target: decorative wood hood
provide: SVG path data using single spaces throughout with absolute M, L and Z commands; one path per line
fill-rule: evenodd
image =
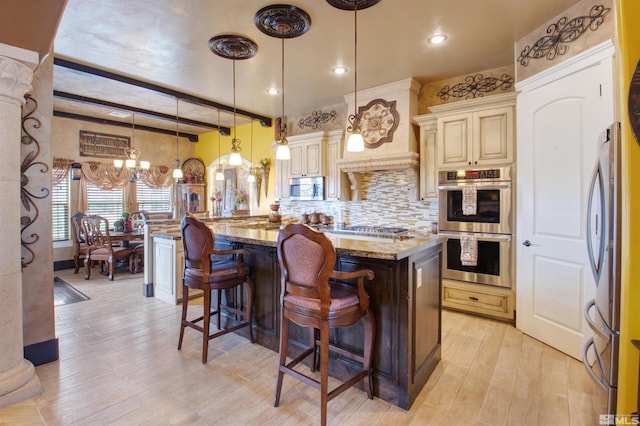
M 341 159 L 337 161 L 339 168 L 350 176 L 352 187 L 352 200 L 359 199 L 360 178 L 359 174 L 387 170 L 398 170 L 406 172 L 415 195 L 410 198 L 418 199 L 419 154 L 416 133 L 411 122 L 411 117 L 418 114 L 418 95 L 421 85 L 412 78 L 364 90 L 358 92 L 359 111 L 363 116 L 363 135 L 365 139 L 365 152 L 346 152 L 346 145 Z M 345 95 L 349 115 L 354 112 L 354 93 Z

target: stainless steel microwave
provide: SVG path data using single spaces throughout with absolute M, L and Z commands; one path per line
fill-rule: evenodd
M 320 176 L 321 177 L 309 177 L 291 178 L 289 188 L 290 200 L 324 200 L 324 177 Z

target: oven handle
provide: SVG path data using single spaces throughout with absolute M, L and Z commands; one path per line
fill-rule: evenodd
M 476 188 L 485 190 L 490 189 L 508 189 L 512 186 L 510 184 L 480 183 L 472 183 L 478 187 Z M 446 185 L 439 185 L 438 188 L 440 190 L 461 190 L 466 184 L 462 184 Z
M 451 239 L 460 239 L 464 235 L 470 234 L 476 236 L 477 240 L 489 241 L 508 242 L 512 241 L 511 235 L 498 234 L 476 233 L 466 233 L 462 232 L 462 233 L 455 232 L 453 233 L 441 232 L 437 235 Z

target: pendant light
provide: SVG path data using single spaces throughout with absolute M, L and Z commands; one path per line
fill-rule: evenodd
M 281 77 L 281 90 L 282 94 L 281 99 L 281 117 L 279 121 L 278 136 L 276 140 L 277 147 L 275 155 L 275 158 L 279 160 L 290 160 L 290 150 L 288 146 L 288 142 L 286 138 L 287 134 L 287 129 L 284 105 L 285 105 L 285 98 L 284 75 L 285 65 L 284 44 L 283 25 L 280 26 L 281 36 L 281 50 L 282 54 Z
M 179 128 L 178 130 L 179 122 L 179 99 L 180 98 L 176 97 L 176 156 L 173 173 L 173 179 L 183 179 L 183 172 L 180 166 L 179 153 L 178 154 L 179 140 Z
M 241 140 L 236 137 L 237 129 L 236 116 L 237 112 L 236 97 L 236 60 L 242 60 L 251 58 L 257 54 L 257 46 L 255 42 L 248 38 L 238 35 L 230 35 L 219 35 L 214 37 L 209 40 L 209 48 L 214 54 L 233 61 L 233 96 L 234 100 L 233 111 L 233 128 L 234 136 L 232 140 L 231 154 L 229 158 L 229 164 L 237 166 L 242 164 L 242 158 L 239 153 L 241 150 L 240 146 Z
M 233 63 L 233 129 L 234 135 L 232 139 L 231 153 L 229 159 L 229 164 L 233 166 L 238 166 L 242 165 L 242 158 L 240 154 L 241 148 L 240 146 L 241 142 L 239 138 L 237 138 L 236 108 L 236 62 L 234 58 Z
M 348 138 L 346 148 L 348 152 L 360 152 L 364 151 L 364 141 L 361 134 L 360 119 L 360 114 L 358 113 L 357 92 L 357 9 L 358 9 L 356 0 L 354 0 L 354 114 L 348 116 L 348 120 L 350 124 L 347 128 L 347 131 L 351 133 Z
M 218 120 L 218 149 L 219 153 L 218 158 L 218 165 L 216 169 L 216 173 L 215 178 L 216 181 L 224 181 L 224 174 L 223 169 L 221 164 L 220 151 L 220 147 L 221 143 L 220 138 L 220 111 L 218 108 L 217 112 Z
M 274 157 L 279 160 L 290 160 L 290 152 L 286 138 L 288 129 L 287 129 L 284 104 L 284 79 L 285 59 L 284 44 L 285 38 L 294 38 L 304 34 L 309 30 L 311 22 L 309 15 L 303 10 L 295 6 L 287 5 L 270 5 L 261 9 L 255 14 L 254 21 L 257 27 L 264 33 L 272 37 L 281 38 L 282 61 L 281 68 L 281 89 L 282 93 L 281 102 L 281 117 L 277 120 L 276 139 L 277 149 Z
M 253 153 L 252 155 L 253 149 L 253 118 L 251 121 L 251 128 L 250 149 L 250 159 L 251 165 L 249 173 L 247 180 L 250 183 L 255 183 L 256 181 L 255 175 L 253 173 Z
M 352 9 L 354 13 L 354 114 L 349 115 L 348 119 L 349 123 L 347 130 L 350 134 L 348 138 L 346 150 L 349 152 L 360 152 L 364 151 L 364 140 L 361 133 L 361 116 L 358 112 L 357 91 L 357 10 L 367 8 L 376 4 L 381 0 L 353 0 L 353 5 Z M 352 10 L 348 6 L 349 1 L 339 0 L 327 0 L 327 2 L 338 9 L 347 10 Z

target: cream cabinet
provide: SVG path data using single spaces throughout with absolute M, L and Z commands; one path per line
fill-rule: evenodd
M 437 167 L 443 169 L 459 168 L 503 164 L 510 164 L 514 163 L 515 137 L 515 93 L 509 93 L 436 106 L 430 108 L 437 118 L 436 138 L 437 154 Z
M 326 168 L 326 177 L 325 188 L 327 200 L 350 200 L 350 185 L 349 180 L 345 173 L 341 171 L 337 161 L 342 158 L 342 154 L 344 139 L 344 130 L 337 130 L 326 133 Z
M 153 238 L 153 273 L 154 295 L 157 299 L 176 305 L 182 299 L 182 279 L 183 257 L 183 249 L 181 240 L 169 238 L 156 238 Z
M 297 142 L 298 137 L 289 137 L 289 144 L 291 156 L 290 171 L 291 177 L 314 177 L 323 175 L 323 148 L 322 139 L 309 140 Z
M 420 149 L 420 169 L 419 174 L 420 190 L 420 200 L 437 200 L 437 173 L 436 156 L 437 120 L 434 114 L 427 114 L 419 116 L 412 117 L 413 122 L 420 126 L 420 139 L 419 143 Z
M 283 160 L 275 159 L 275 200 L 286 200 L 290 198 L 289 191 L 290 167 L 290 160 Z

